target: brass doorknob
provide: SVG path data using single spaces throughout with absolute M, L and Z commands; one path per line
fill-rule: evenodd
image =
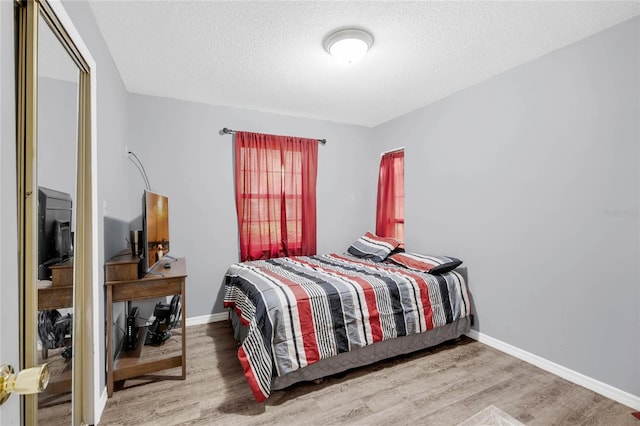
M 0 405 L 4 403 L 9 397 L 12 392 L 20 394 L 30 394 L 42 392 L 48 384 L 49 380 L 49 368 L 47 363 L 38 366 L 25 369 L 15 375 L 13 367 L 7 364 L 0 364 Z

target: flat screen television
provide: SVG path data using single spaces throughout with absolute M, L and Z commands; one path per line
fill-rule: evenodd
M 167 197 L 150 191 L 144 191 L 143 222 L 143 231 L 144 237 L 143 255 L 146 260 L 146 272 L 150 270 L 168 254 L 170 250 L 169 223 L 169 206 Z
M 73 256 L 72 210 L 73 204 L 70 194 L 43 187 L 38 187 L 38 280 L 47 280 L 51 278 L 51 266 L 67 261 Z

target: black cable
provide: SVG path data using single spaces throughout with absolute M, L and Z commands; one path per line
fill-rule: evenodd
M 134 163 L 141 173 L 145 182 L 145 183 L 147 190 L 151 191 L 151 188 L 150 183 L 143 165 L 139 158 L 138 158 L 134 152 L 128 150 L 128 154 L 130 154 L 135 158 L 136 162 L 134 162 Z
M 148 190 L 150 191 L 151 189 L 150 180 L 149 182 L 148 176 L 144 167 L 141 161 L 136 155 L 135 153 L 131 152 L 131 153 L 136 160 L 139 164 L 143 174 L 146 184 Z
M 182 308 L 181 301 L 181 295 L 173 295 L 170 305 L 170 311 L 168 328 L 169 330 L 175 328 L 175 327 L 181 319 Z M 173 319 L 170 318 L 173 317 Z
M 140 165 L 138 162 L 134 161 L 134 160 L 130 155 L 129 158 L 134 165 L 138 170 L 143 178 L 143 181 L 147 190 L 149 190 L 149 185 L 147 179 L 146 179 L 144 170 Z M 128 154 L 132 154 L 132 152 L 128 152 Z
M 144 180 L 147 190 L 151 191 L 151 188 L 149 180 L 145 169 L 142 163 L 136 155 L 132 152 L 129 152 L 132 154 L 136 161 L 134 163 L 140 172 Z
M 137 169 L 138 169 L 140 173 L 143 178 L 143 181 L 145 184 L 146 189 L 149 190 L 149 186 L 147 181 L 145 178 L 143 169 L 142 169 L 138 163 L 132 160 L 132 162 Z

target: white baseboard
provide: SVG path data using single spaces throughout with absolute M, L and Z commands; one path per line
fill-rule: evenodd
M 228 312 L 224 312 L 211 314 L 194 317 L 186 318 L 186 326 L 199 325 L 215 322 L 227 320 L 229 316 Z
M 604 396 L 636 410 L 640 410 L 640 397 L 629 393 L 587 376 L 528 352 L 494 338 L 472 329 L 467 336 L 482 343 L 529 363 L 569 381 L 573 383 L 584 387 Z

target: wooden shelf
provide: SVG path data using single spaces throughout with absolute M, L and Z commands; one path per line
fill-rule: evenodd
M 108 397 L 112 396 L 114 389 L 114 383 L 128 379 L 175 367 L 182 367 L 181 379 L 186 379 L 186 333 L 185 284 L 187 273 L 185 258 L 172 260 L 166 260 L 171 263 L 171 268 L 156 267 L 142 278 L 137 279 L 137 269 L 138 261 L 134 259 L 116 259 L 106 263 L 106 276 L 112 278 L 116 277 L 122 279 L 106 281 L 107 297 L 107 383 Z M 118 302 L 147 299 L 175 295 L 181 295 L 182 312 L 181 328 L 172 330 L 172 337 L 162 345 L 157 347 L 144 344 L 147 331 L 146 327 L 141 327 L 136 348 L 131 350 L 121 349 L 118 355 L 114 360 L 114 343 L 112 339 L 113 317 L 112 303 Z M 131 265 L 135 265 L 135 277 L 133 271 Z M 179 335 L 179 343 L 174 337 Z
M 54 349 L 49 349 L 48 357 L 46 359 L 41 356 L 38 359 L 38 364 L 46 363 L 49 365 L 50 379 L 48 384 L 41 394 L 43 397 L 47 397 L 61 393 L 71 393 L 72 373 L 72 363 L 64 359 L 61 354 L 64 348 L 56 348 Z
M 135 256 L 128 253 L 123 253 L 106 262 L 105 282 L 116 281 L 138 280 L 139 276 L 139 264 L 141 260 L 139 256 Z
M 172 329 L 172 337 L 159 347 L 144 344 L 147 331 L 147 327 L 140 328 L 140 335 L 135 349 L 126 351 L 122 350 L 118 356 L 114 363 L 114 381 L 119 381 L 147 374 L 158 371 L 181 366 L 181 359 L 182 357 L 180 343 L 174 340 L 175 333 Z
M 73 259 L 71 258 L 61 263 L 54 265 L 50 267 L 52 274 L 52 284 L 54 287 L 61 286 L 73 286 Z
M 73 307 L 73 259 L 66 260 L 68 261 L 51 266 L 52 276 L 51 281 L 38 281 L 38 310 L 49 310 L 67 308 Z
M 49 310 L 73 307 L 73 285 L 61 286 L 62 285 L 55 286 L 46 281 L 38 283 L 38 310 Z

